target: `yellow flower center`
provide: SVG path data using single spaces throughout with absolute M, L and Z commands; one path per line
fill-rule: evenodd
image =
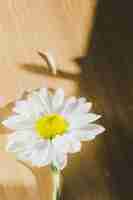
M 62 135 L 67 131 L 69 127 L 69 123 L 66 121 L 64 117 L 58 114 L 52 114 L 44 116 L 37 120 L 35 126 L 37 133 L 41 138 L 50 139 L 54 138 L 57 135 Z

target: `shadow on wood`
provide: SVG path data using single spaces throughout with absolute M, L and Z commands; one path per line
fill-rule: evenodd
M 75 61 L 80 65 L 82 72 L 80 82 L 80 94 L 89 98 L 94 104 L 94 110 L 103 114 L 102 121 L 107 130 L 106 133 L 96 138 L 94 142 L 85 147 L 86 151 L 81 153 L 83 153 L 84 161 L 81 155 L 80 165 L 83 167 L 78 167 L 78 172 L 73 174 L 72 178 L 68 177 L 65 179 L 70 179 L 66 185 L 66 190 L 64 196 L 71 193 L 70 190 L 74 193 L 69 197 L 63 199 L 81 199 L 81 195 L 85 200 L 90 199 L 97 200 L 101 199 L 103 200 L 112 199 L 110 200 L 118 199 L 123 200 L 133 198 L 132 182 L 133 184 L 133 158 L 132 154 L 133 146 L 133 125 L 132 121 L 133 113 L 133 91 L 132 87 L 133 83 L 133 27 L 131 27 L 133 15 L 132 9 L 133 3 L 130 1 L 125 2 L 119 1 L 111 1 L 101 0 L 98 5 L 93 29 L 91 42 L 89 42 L 88 51 L 84 57 L 76 58 Z M 90 153 L 94 154 L 94 157 L 89 158 Z M 92 162 L 97 162 L 97 164 L 93 166 Z

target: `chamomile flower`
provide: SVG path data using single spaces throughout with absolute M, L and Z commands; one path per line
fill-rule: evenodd
M 17 101 L 15 106 L 13 109 L 14 115 L 2 122 L 5 126 L 13 130 L 13 133 L 9 135 L 7 146 L 7 150 L 15 153 L 18 159 L 24 161 L 30 161 L 33 166 L 41 167 L 49 164 L 54 166 L 59 169 L 63 169 L 67 163 L 67 154 L 72 153 L 79 152 L 81 148 L 81 142 L 94 139 L 96 136 L 104 131 L 104 128 L 100 125 L 93 123 L 101 116 L 90 112 L 92 105 L 89 101 L 89 104 L 84 97 L 80 98 L 73 97 L 65 98 L 63 89 L 57 89 L 54 94 L 50 93 L 46 88 L 42 88 L 37 91 L 32 92 L 27 98 L 26 100 Z

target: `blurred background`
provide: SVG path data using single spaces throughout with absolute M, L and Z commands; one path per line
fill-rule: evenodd
M 96 0 L 64 0 L 46 1 L 48 0 L 28 1 L 6 0 L 1 4 L 0 21 L 0 42 L 1 46 L 0 59 L 0 78 L 1 82 L 0 87 L 0 92 L 5 98 L 5 104 L 10 102 L 19 97 L 26 90 L 31 90 L 45 85 L 54 89 L 62 85 L 68 95 L 86 96 L 89 100 L 93 102 L 93 111 L 103 114 L 100 121 L 107 130 L 103 135 L 99 135 L 94 141 L 83 144 L 81 153 L 70 157 L 68 166 L 63 172 L 63 183 L 62 199 L 67 200 L 127 200 L 133 198 L 133 157 L 132 153 L 133 149 L 133 91 L 132 87 L 133 83 L 133 28 L 132 24 L 133 14 L 132 10 L 133 6 L 132 1 Z M 20 200 L 24 191 L 28 191 L 25 195 L 25 200 L 34 199 L 35 197 L 29 195 L 30 191 L 29 187 L 24 185 L 24 180 L 26 181 L 28 177 L 24 178 L 23 168 L 17 171 L 16 176 L 21 175 L 21 180 L 16 184 L 14 194 L 12 191 L 12 183 L 17 180 L 13 177 L 11 179 L 10 187 L 4 188 L 3 181 L 8 186 L 8 179 L 4 181 L 5 173 L 4 169 L 9 170 L 9 163 L 12 162 L 3 156 L 3 147 L 4 147 L 6 131 L 1 126 L 1 162 L 4 163 L 0 169 L 0 179 L 1 193 L 0 200 L 5 200 L 9 199 L 8 194 L 4 195 L 6 190 L 10 191 L 9 193 L 14 195 L 13 200 L 16 200 L 15 192 L 16 190 Z M 56 77 L 46 70 L 45 62 L 36 54 L 36 50 L 44 51 L 48 51 L 53 55 L 58 67 L 58 72 Z M 10 113 L 10 106 L 0 109 L 1 117 L 3 118 Z M 42 170 L 37 172 L 39 175 L 43 173 Z M 12 168 L 17 164 L 14 161 Z M 44 192 L 42 187 L 40 193 Z M 29 178 L 33 175 L 28 174 Z M 40 199 L 44 199 L 41 195 Z M 30 183 L 32 186 L 33 180 Z

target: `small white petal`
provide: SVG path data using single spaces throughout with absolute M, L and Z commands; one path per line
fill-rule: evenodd
M 71 133 L 72 132 L 68 133 L 65 135 L 56 137 L 53 142 L 54 146 L 56 152 L 60 152 L 65 154 L 66 153 L 75 153 L 80 151 L 81 145 L 80 141 L 76 139 L 78 138 L 74 137 L 73 136 Z
M 74 115 L 70 115 L 68 118 L 68 120 L 70 124 L 70 129 L 81 128 L 86 127 L 84 126 L 88 126 L 86 125 L 94 121 L 95 121 L 101 117 L 102 116 L 92 113 L 84 113 L 86 114 Z
M 87 103 L 79 105 L 79 112 L 85 112 L 86 113 L 90 111 L 92 107 L 92 103 L 91 102 L 87 102 Z
M 54 158 L 53 161 L 54 166 L 58 167 L 57 168 L 61 170 L 64 169 L 67 164 L 67 154 L 65 154 L 57 153 Z
M 101 115 L 96 114 L 92 113 L 89 113 L 87 114 L 88 118 L 88 123 L 91 123 L 99 119 L 100 117 L 101 119 Z
M 41 100 L 42 104 L 43 102 L 44 109 L 46 113 L 50 113 L 52 111 L 51 104 L 52 103 L 51 100 L 50 95 L 48 93 L 48 89 L 46 88 L 41 88 L 39 91 L 39 96 Z
M 88 127 L 81 129 L 77 130 L 76 129 L 74 134 L 75 136 L 76 137 L 83 141 L 92 140 L 98 135 L 104 132 L 105 130 L 106 129 L 102 126 L 97 124 L 89 124 Z
M 65 116 L 65 115 L 69 115 L 71 112 L 72 114 L 72 112 L 76 106 L 77 105 L 77 101 L 76 97 L 71 97 L 67 99 L 64 105 L 64 107 L 61 112 L 61 114 Z
M 92 106 L 92 103 L 88 102 L 83 104 L 84 103 L 79 103 L 79 101 L 76 107 L 72 113 L 72 117 L 74 115 L 79 115 L 84 113 L 88 113 L 90 110 Z
M 37 139 L 37 135 L 33 132 L 35 131 L 26 130 L 28 131 L 18 131 L 9 135 L 8 137 L 8 141 L 6 149 L 7 149 L 7 151 L 17 152 L 21 150 L 21 151 L 27 147 L 28 145 L 29 147 L 29 140 L 30 142 L 30 143 L 34 143 Z
M 50 142 L 51 141 L 46 140 L 48 141 L 40 142 L 41 143 L 37 142 L 39 143 L 30 150 L 33 150 L 29 152 L 31 152 L 29 159 L 30 160 L 31 160 L 33 166 L 37 166 L 40 167 L 45 166 L 51 163 L 53 158 L 53 153 L 52 146 Z
M 80 151 L 81 149 L 81 145 L 80 141 L 76 140 L 72 140 L 74 141 L 71 141 L 69 147 L 69 151 L 67 152 L 72 153 L 76 153 Z
M 61 136 L 57 135 L 53 140 L 52 142 L 55 150 L 55 151 L 59 152 L 58 151 L 64 154 L 68 152 L 68 144 L 66 138 L 68 137 L 65 135 Z
M 18 114 L 26 115 L 27 116 L 28 115 L 29 117 L 32 113 L 33 115 L 33 111 L 31 107 L 31 106 L 28 101 L 24 100 L 19 100 L 21 101 L 16 101 L 16 104 L 14 108 L 13 107 L 13 112 L 17 113 Z
M 48 106 L 45 106 L 43 102 L 42 101 L 41 96 L 40 98 L 39 92 L 35 92 L 35 90 L 31 95 L 28 100 L 31 105 L 32 109 L 32 112 L 35 113 L 36 119 L 40 117 L 40 116 L 46 114 L 44 113 L 48 113 L 47 112 L 46 108 L 48 108 Z
M 16 137 L 18 138 L 14 138 L 14 140 L 8 142 L 7 148 L 9 148 L 6 150 L 13 152 L 17 154 L 17 158 L 20 160 L 26 161 L 30 161 L 31 162 L 33 166 L 37 166 L 39 167 L 47 165 L 52 161 L 51 150 L 52 150 L 50 142 L 48 140 L 44 140 L 36 138 L 36 139 L 29 138 L 30 140 L 30 142 L 26 140 L 26 138 L 22 140 L 22 138 Z M 28 140 L 28 137 L 27 138 Z
M 21 130 L 25 129 L 29 129 L 33 128 L 34 124 L 34 119 L 20 115 L 15 115 L 8 118 L 8 119 L 3 121 L 2 124 L 8 128 L 14 130 L 19 129 L 23 129 Z
M 54 112 L 56 112 L 62 107 L 64 100 L 64 90 L 60 88 L 58 89 L 57 89 L 54 96 L 53 95 L 52 104 L 52 109 L 53 107 L 52 111 Z
M 32 95 L 31 94 L 28 98 L 28 100 L 23 100 L 17 101 L 15 107 L 13 108 L 13 112 L 14 112 L 21 115 L 28 117 L 30 117 L 36 119 L 43 113 L 45 113 L 44 107 L 41 101 L 37 92 L 33 92 Z

